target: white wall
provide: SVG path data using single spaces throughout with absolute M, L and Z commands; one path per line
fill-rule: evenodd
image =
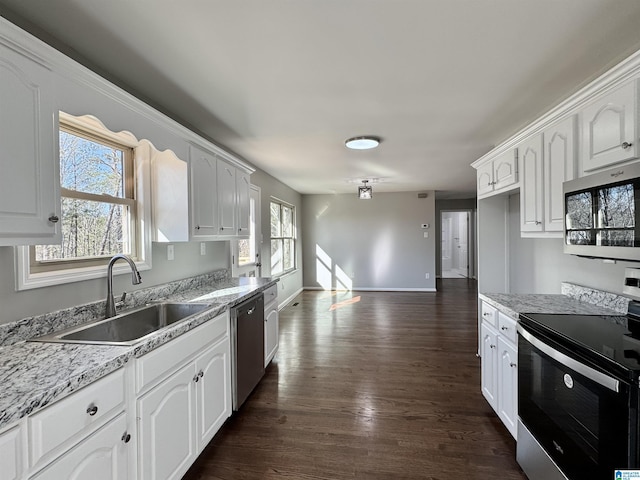
M 562 280 L 577 284 L 611 292 L 621 294 L 624 280 L 624 267 L 640 268 L 640 264 L 631 262 L 619 262 L 615 264 L 605 263 L 601 260 L 583 258 L 563 253 L 563 240 L 559 238 L 520 238 L 520 211 L 519 207 L 520 195 L 516 194 L 509 197 L 509 258 L 510 268 L 509 272 L 511 293 L 560 293 Z
M 359 200 L 355 194 L 325 195 L 303 195 L 302 221 L 304 265 L 304 288 L 343 288 L 364 289 L 435 290 L 435 247 L 437 239 L 434 192 L 428 192 L 428 198 L 419 199 L 417 192 L 389 193 L 376 193 L 375 188 L 372 200 Z M 429 238 L 424 238 L 421 225 L 429 222 Z M 426 272 L 431 276 L 425 280 Z

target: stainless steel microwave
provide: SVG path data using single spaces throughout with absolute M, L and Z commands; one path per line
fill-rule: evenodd
M 640 162 L 565 182 L 563 186 L 565 214 L 564 237 L 564 252 L 585 257 L 640 261 Z

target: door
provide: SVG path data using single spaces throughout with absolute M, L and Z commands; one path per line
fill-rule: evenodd
M 195 459 L 197 455 L 194 430 L 196 414 L 194 389 L 196 371 L 194 363 L 190 363 L 141 398 L 138 402 L 139 432 L 140 437 L 139 450 L 139 464 L 140 478 L 144 480 L 157 480 L 180 479 Z
M 457 244 L 458 268 L 460 276 L 468 277 L 469 262 L 468 247 L 468 236 L 469 214 L 468 212 L 459 212 L 457 216 L 458 224 L 458 235 L 456 240 Z
M 498 383 L 497 387 L 498 391 L 498 414 L 501 419 L 512 435 L 516 440 L 517 434 L 517 350 L 500 336 L 497 339 L 498 351 Z
M 483 321 L 481 327 L 481 389 L 483 395 L 494 410 L 497 410 L 498 405 L 497 402 L 497 333 Z
M 197 237 L 217 235 L 218 231 L 217 224 L 217 198 L 215 190 L 217 183 L 217 163 L 215 155 L 209 153 L 194 146 L 191 146 L 190 153 L 190 164 L 189 166 L 191 187 L 190 192 L 192 224 L 192 236 Z
M 520 169 L 522 177 L 520 211 L 521 209 L 521 232 L 541 232 L 544 226 L 543 209 L 543 191 L 542 187 L 543 149 L 542 135 L 538 134 L 522 143 L 519 149 L 521 153 L 521 160 Z
M 249 210 L 249 238 L 232 241 L 232 273 L 234 277 L 261 277 L 261 265 L 260 254 L 262 241 L 261 226 L 261 191 L 259 187 L 252 185 L 250 187 Z
M 236 169 L 218 157 L 217 162 L 217 185 L 218 207 L 218 217 L 219 235 L 237 236 L 236 217 Z

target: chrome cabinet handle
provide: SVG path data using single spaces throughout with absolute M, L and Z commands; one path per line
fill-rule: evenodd
M 127 432 L 125 430 L 125 432 L 121 438 L 121 440 L 126 444 L 127 442 L 128 444 L 131 439 L 131 435 Z
M 196 374 L 195 376 L 194 374 L 193 381 L 196 383 L 198 383 L 200 378 L 198 374 Z
M 490 345 L 490 348 L 495 349 L 496 347 L 496 345 Z
M 200 372 L 199 370 L 198 377 L 202 378 L 204 375 L 203 371 L 201 370 Z
M 53 214 L 48 218 L 49 222 L 56 224 L 59 220 L 59 217 L 57 215 Z
M 536 219 L 535 224 L 535 225 L 539 225 L 543 222 L 540 221 L 537 221 Z
M 254 307 L 247 311 L 247 315 L 252 315 L 254 312 L 256 308 L 255 305 Z
M 514 367 L 513 368 L 517 367 L 517 364 L 512 362 L 511 364 L 510 362 L 510 367 Z
M 509 329 L 508 327 L 504 326 L 502 326 L 501 329 L 502 330 L 504 331 Z
M 627 149 L 629 149 L 632 145 L 632 143 L 627 142 L 623 142 L 621 145 L 622 148 L 626 150 Z
M 489 312 L 485 312 L 484 311 L 483 316 L 487 317 L 485 316 L 490 316 L 490 313 Z
M 86 412 L 88 414 L 91 416 L 92 416 L 96 415 L 98 411 L 98 407 L 95 405 L 94 404 L 90 404 L 87 409 Z
M 198 224 L 195 228 L 197 230 L 199 230 L 201 228 Z

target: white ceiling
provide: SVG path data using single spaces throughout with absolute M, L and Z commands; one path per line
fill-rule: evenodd
M 373 191 L 406 191 L 437 190 L 441 196 L 463 196 L 475 190 L 475 173 L 469 164 L 604 71 L 640 48 L 640 0 L 97 0 L 0 0 L 0 13 L 36 33 L 51 35 L 112 78 L 162 109 L 302 193 L 353 193 L 356 187 L 347 180 L 381 178 Z M 345 138 L 368 134 L 380 136 L 383 143 L 374 151 L 349 151 L 344 146 Z

